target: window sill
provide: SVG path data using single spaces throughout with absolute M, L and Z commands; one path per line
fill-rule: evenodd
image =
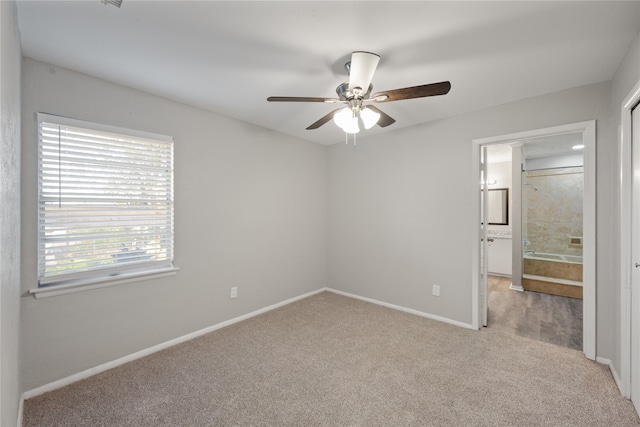
M 89 279 L 84 281 L 71 284 L 61 285 L 53 285 L 29 290 L 29 293 L 37 299 L 62 295 L 72 293 L 80 292 L 88 290 L 97 289 L 142 281 L 172 276 L 176 274 L 179 268 L 174 267 L 164 269 L 142 272 L 138 272 L 113 276 L 97 279 Z

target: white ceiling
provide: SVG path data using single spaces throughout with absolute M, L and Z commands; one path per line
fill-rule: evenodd
M 124 0 L 121 9 L 95 1 L 18 1 L 18 12 L 24 55 L 252 123 L 290 135 L 327 145 L 344 141 L 344 135 L 332 122 L 310 132 L 304 129 L 337 106 L 320 103 L 267 103 L 267 96 L 334 97 L 337 85 L 348 79 L 344 67 L 353 50 L 367 50 L 382 56 L 373 80 L 374 92 L 448 80 L 452 83 L 451 92 L 445 96 L 377 104 L 397 121 L 394 125 L 361 132 L 360 138 L 538 95 L 611 79 L 640 26 L 640 2 L 419 2 L 239 1 L 142 1 Z
M 581 153 L 583 151 L 573 149 L 574 146 L 583 144 L 583 132 L 572 132 L 563 134 L 541 137 L 523 141 L 523 159 L 530 159 L 557 156 L 561 155 Z
M 582 150 L 577 150 L 572 147 L 583 143 L 583 136 L 582 132 L 571 132 L 562 134 L 540 137 L 519 141 L 513 141 L 522 144 L 522 153 L 524 159 L 529 159 L 567 155 L 571 155 L 582 154 Z M 512 158 L 512 147 L 510 143 L 487 145 L 487 162 L 491 163 L 510 162 Z

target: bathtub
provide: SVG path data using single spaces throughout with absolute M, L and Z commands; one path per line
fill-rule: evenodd
M 582 299 L 582 283 L 583 277 L 582 260 L 582 256 L 544 253 L 534 253 L 525 254 L 523 262 L 523 289 L 528 290 Z
M 575 264 L 582 264 L 583 260 L 583 256 L 574 255 L 570 255 L 554 254 L 534 252 L 535 253 L 528 253 L 524 255 L 524 259 L 536 259 L 553 261 L 558 262 L 563 262 Z

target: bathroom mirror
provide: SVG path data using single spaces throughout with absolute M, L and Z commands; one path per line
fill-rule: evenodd
M 496 189 L 488 189 L 488 225 L 508 225 L 508 188 L 500 188 Z

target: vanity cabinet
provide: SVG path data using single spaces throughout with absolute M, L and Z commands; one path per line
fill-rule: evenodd
M 488 241 L 488 270 L 489 274 L 494 274 L 506 276 L 511 276 L 512 272 L 512 239 L 503 237 L 491 237 L 494 242 Z

